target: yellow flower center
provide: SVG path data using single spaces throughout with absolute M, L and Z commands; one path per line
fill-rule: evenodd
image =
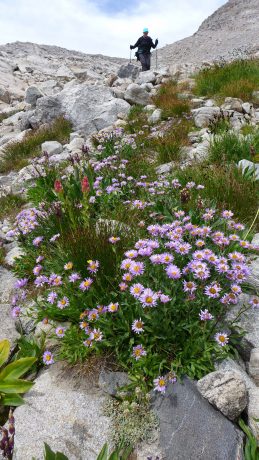
M 217 292 L 215 288 L 211 287 L 213 288 L 210 288 L 210 292 L 213 294 L 215 294 Z
M 143 323 L 141 322 L 137 322 L 136 325 L 137 328 L 142 328 Z
M 220 342 L 224 343 L 226 339 L 225 336 L 221 335 L 220 335 L 218 339 L 219 339 Z
M 146 297 L 146 303 L 152 303 L 153 299 L 151 296 L 147 296 L 149 297 Z
M 160 379 L 159 382 L 159 386 L 163 387 L 164 385 L 165 387 L 165 380 L 164 379 Z

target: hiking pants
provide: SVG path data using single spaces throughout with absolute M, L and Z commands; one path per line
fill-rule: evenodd
M 139 56 L 140 61 L 142 66 L 142 71 L 150 70 L 150 63 L 151 53 L 141 53 Z

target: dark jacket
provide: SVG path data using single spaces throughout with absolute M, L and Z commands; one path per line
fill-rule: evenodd
M 133 46 L 132 49 L 138 47 L 138 52 L 139 54 L 143 54 L 150 53 L 151 48 L 155 49 L 157 45 L 157 42 L 153 43 L 152 38 L 148 36 L 141 36 Z

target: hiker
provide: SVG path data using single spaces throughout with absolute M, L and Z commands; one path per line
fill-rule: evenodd
M 136 45 L 130 45 L 131 50 L 137 47 L 138 47 L 138 51 L 135 54 L 137 58 L 137 60 L 140 60 L 142 67 L 142 71 L 150 70 L 150 61 L 151 55 L 150 51 L 152 47 L 154 49 L 156 48 L 158 43 L 158 39 L 155 40 L 155 43 L 153 43 L 152 38 L 148 36 L 149 30 L 148 32 L 148 28 L 144 28 L 143 31 L 143 36 L 140 37 L 135 44 Z

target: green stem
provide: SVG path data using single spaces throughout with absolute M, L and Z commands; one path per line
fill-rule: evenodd
M 249 229 L 244 238 L 246 241 L 246 239 L 253 227 L 258 217 L 259 213 L 259 207 L 257 211 L 257 212 L 253 221 Z

